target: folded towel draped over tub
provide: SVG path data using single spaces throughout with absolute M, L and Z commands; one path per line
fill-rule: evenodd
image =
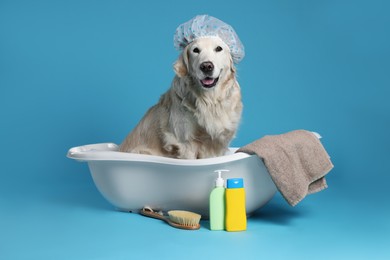
M 304 130 L 298 130 L 279 135 L 266 136 L 255 141 L 237 150 L 237 152 L 244 152 L 250 154 L 257 154 L 264 162 L 276 186 L 282 195 L 291 206 L 298 204 L 306 195 L 320 191 L 328 187 L 324 176 L 334 167 L 329 156 L 319 140 L 314 133 Z

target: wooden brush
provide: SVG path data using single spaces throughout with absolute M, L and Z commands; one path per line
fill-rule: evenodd
M 168 217 L 163 215 L 164 214 L 153 211 L 151 208 L 148 207 L 144 207 L 140 212 L 141 215 L 162 220 L 166 222 L 170 225 L 176 228 L 190 230 L 196 230 L 200 228 L 200 226 L 199 222 L 201 218 L 201 215 L 192 212 L 186 211 L 176 210 L 168 211 Z

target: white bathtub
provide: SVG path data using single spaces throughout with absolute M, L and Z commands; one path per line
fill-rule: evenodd
M 181 210 L 187 210 L 201 214 L 203 218 L 208 218 L 209 212 L 209 195 L 214 186 L 217 175 L 214 171 L 220 169 L 227 169 L 231 171 L 222 174 L 226 184 L 226 179 L 238 177 L 243 178 L 246 195 L 246 210 L 249 215 L 267 203 L 276 192 L 276 188 L 267 171 L 261 159 L 256 156 L 243 153 L 233 153 L 237 149 L 232 147 L 226 155 L 216 158 L 193 160 L 176 159 L 154 156 L 118 152 L 118 145 L 111 143 L 102 143 L 71 148 L 68 152 L 67 156 L 78 161 L 87 162 L 95 185 L 104 197 L 119 210 L 124 211 L 137 212 L 146 205 L 154 209 L 160 209 L 164 211 L 176 209 Z

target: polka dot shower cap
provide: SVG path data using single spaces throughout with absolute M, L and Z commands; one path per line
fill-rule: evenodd
M 174 37 L 174 45 L 177 50 L 181 51 L 189 44 L 193 41 L 198 38 L 207 37 L 213 37 L 217 36 L 229 47 L 233 60 L 237 64 L 244 58 L 245 54 L 244 47 L 238 37 L 233 28 L 229 25 L 225 23 L 218 19 L 208 15 L 198 15 L 192 19 L 180 25 L 176 30 Z

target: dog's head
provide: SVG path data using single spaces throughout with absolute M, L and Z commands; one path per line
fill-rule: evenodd
M 193 78 L 193 79 L 201 88 L 206 90 L 214 88 L 216 86 L 228 76 L 235 72 L 233 61 L 227 45 L 218 37 L 208 37 L 204 38 L 199 38 L 188 45 L 183 51 L 179 58 L 174 65 L 174 69 L 179 78 L 188 76 Z

